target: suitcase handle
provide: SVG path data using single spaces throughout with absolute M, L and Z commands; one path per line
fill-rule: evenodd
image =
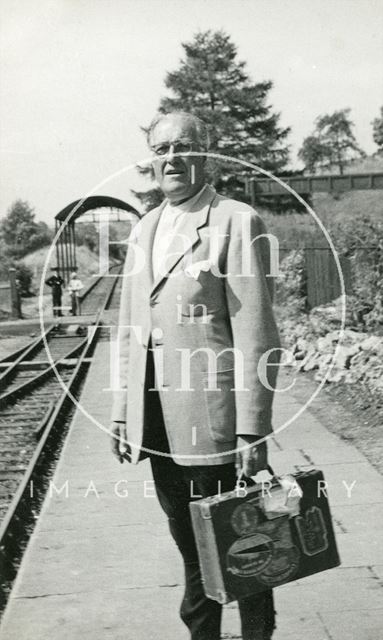
M 274 479 L 278 482 L 279 482 L 279 478 L 278 477 L 275 473 L 272 467 L 268 464 L 263 470 L 259 471 L 259 473 L 262 471 L 267 470 L 272 477 Z M 240 481 L 249 476 L 246 476 L 241 472 L 239 476 L 238 477 L 237 481 Z M 255 478 L 257 474 L 255 476 L 251 476 L 251 478 Z

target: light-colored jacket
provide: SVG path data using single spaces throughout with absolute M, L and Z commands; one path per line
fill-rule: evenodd
M 71 278 L 68 284 L 68 290 L 70 294 L 75 294 L 73 295 L 79 296 L 80 292 L 83 288 L 84 285 L 83 285 L 82 281 L 78 278 Z
M 273 278 L 268 277 L 270 266 L 270 248 L 264 225 L 258 215 L 247 205 L 218 195 L 212 187 L 207 186 L 177 232 L 184 237 L 175 238 L 169 253 L 165 274 L 153 279 L 151 263 L 153 242 L 159 218 L 165 203 L 145 216 L 134 229 L 134 243 L 128 248 L 122 289 L 118 331 L 120 387 L 114 394 L 112 420 L 126 422 L 127 436 L 132 448 L 132 462 L 138 462 L 143 438 L 144 420 L 146 361 L 151 341 L 164 420 L 172 456 L 177 463 L 184 465 L 221 464 L 233 461 L 237 434 L 266 435 L 271 432 L 272 399 L 277 370 L 279 339 L 272 309 Z M 267 383 L 260 381 L 261 356 L 273 348 L 268 360 Z

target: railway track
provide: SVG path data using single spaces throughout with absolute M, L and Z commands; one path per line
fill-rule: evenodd
M 56 363 L 59 379 L 51 367 L 27 382 L 9 391 L 0 398 L 0 587 L 0 611 L 5 605 L 11 585 L 17 573 L 18 565 L 24 547 L 33 529 L 35 518 L 44 497 L 49 470 L 54 467 L 58 452 L 68 429 L 74 406 L 67 392 L 78 398 L 91 360 L 91 356 L 99 335 L 100 329 L 96 327 L 91 339 L 84 344 L 82 353 L 69 361 Z
M 86 290 L 80 299 L 81 305 L 81 315 L 95 314 L 103 305 L 107 308 L 115 308 L 110 306 L 109 300 L 114 297 L 114 292 L 116 288 L 121 280 L 119 276 L 122 270 L 122 265 L 114 265 L 110 270 L 106 276 L 101 276 L 95 279 L 93 283 Z
M 115 310 L 119 308 L 120 300 L 122 285 L 122 278 L 121 276 L 117 278 L 116 277 L 116 282 L 106 306 L 106 309 L 111 310 Z M 119 274 L 121 274 L 121 270 L 120 269 Z
M 52 361 L 55 363 L 63 359 L 75 358 L 80 353 L 84 346 L 84 335 L 68 335 L 63 327 L 51 325 L 45 333 L 44 337 L 40 336 L 28 346 L 18 350 L 0 362 L 0 401 L 5 394 L 13 391 L 22 385 L 27 384 L 37 376 L 36 370 L 41 369 L 40 375 L 43 375 L 43 371 L 52 367 Z M 97 278 L 81 297 L 81 310 L 84 315 L 92 314 L 93 315 L 103 309 L 116 309 L 119 303 L 121 284 L 120 272 L 123 266 L 117 265 L 112 268 L 107 276 Z
M 76 358 L 84 347 L 86 339 L 83 334 L 77 335 L 68 335 L 63 327 L 56 327 L 51 326 L 44 335 L 37 338 L 30 346 L 20 353 L 16 352 L 0 363 L 0 402 L 5 395 L 24 385 L 26 385 L 39 375 L 43 376 L 44 372 L 52 368 L 52 361 L 55 363 L 61 360 L 68 360 L 72 358 Z
M 3 519 L 32 457 L 38 440 L 53 410 L 55 403 L 64 392 L 56 376 L 52 374 L 49 378 L 36 384 L 33 389 L 18 397 L 10 398 L 0 406 L 0 479 L 2 487 L 0 495 L 0 521 Z M 68 367 L 59 371 L 61 379 L 65 384 L 69 384 L 73 369 Z
M 78 335 L 70 325 L 48 328 L 45 335 L 52 361 L 48 359 L 43 338 L 39 338 L 22 350 L 16 352 L 0 363 L 0 584 L 0 611 L 5 605 L 11 584 L 16 575 L 22 550 L 33 529 L 36 514 L 44 497 L 49 473 L 55 462 L 57 451 L 69 425 L 74 405 L 68 394 L 78 397 L 89 366 L 96 343 L 102 334 L 101 321 L 103 311 L 118 303 L 117 284 L 121 280 L 115 276 L 98 280 L 83 296 L 88 313 L 98 313 L 89 336 Z M 116 275 L 122 270 L 119 265 L 113 270 Z

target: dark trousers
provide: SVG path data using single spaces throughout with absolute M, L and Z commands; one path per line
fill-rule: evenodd
M 161 506 L 167 516 L 171 534 L 175 541 L 183 558 L 185 577 L 185 591 L 180 610 L 181 618 L 190 630 L 192 640 L 220 640 L 222 605 L 205 596 L 202 584 L 197 552 L 188 505 L 199 496 L 205 497 L 233 489 L 236 483 L 236 472 L 234 463 L 220 465 L 198 466 L 182 466 L 175 463 L 171 458 L 157 454 L 151 454 L 150 459 L 156 491 Z M 270 640 L 275 624 L 275 617 L 272 590 L 238 601 L 243 640 Z M 158 393 L 154 391 L 147 392 L 144 445 L 159 452 L 170 452 Z M 147 374 L 146 389 L 153 388 L 153 365 L 149 358 Z
M 190 630 L 192 640 L 220 640 L 222 605 L 206 597 L 203 590 L 196 546 L 189 511 L 189 502 L 197 498 L 190 495 L 206 497 L 217 493 L 220 485 L 222 492 L 233 489 L 236 482 L 235 464 L 187 467 L 178 465 L 170 458 L 156 455 L 151 455 L 151 462 L 153 477 L 159 501 L 168 518 L 170 531 L 182 555 L 185 574 L 185 592 L 180 611 L 181 618 Z M 241 623 L 243 640 L 270 640 L 274 626 L 274 611 L 272 590 L 238 601 Z
M 62 303 L 62 296 L 61 292 L 57 292 L 53 291 L 52 295 L 53 315 L 61 317 L 62 315 L 61 307 Z

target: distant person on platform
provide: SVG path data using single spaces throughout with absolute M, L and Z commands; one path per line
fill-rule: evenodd
M 71 272 L 71 278 L 68 285 L 68 290 L 70 294 L 71 300 L 71 313 L 73 316 L 80 315 L 81 313 L 80 292 L 83 288 L 83 283 L 79 278 L 76 272 Z
M 64 281 L 61 277 L 58 272 L 58 267 L 54 267 L 51 269 L 55 272 L 46 280 L 46 285 L 50 287 L 52 295 L 52 300 L 53 316 L 56 317 L 56 316 L 61 317 L 62 315 L 62 288 L 64 284 Z

